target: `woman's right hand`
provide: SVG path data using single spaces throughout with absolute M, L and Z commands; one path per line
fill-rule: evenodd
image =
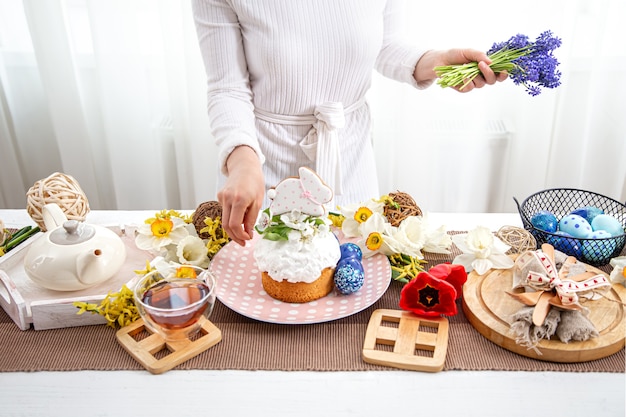
M 260 161 L 255 151 L 247 146 L 239 146 L 232 151 L 226 162 L 228 174 L 224 187 L 218 192 L 217 197 L 222 207 L 222 224 L 229 237 L 234 241 L 243 246 L 246 240 L 252 239 L 254 226 L 263 201 L 265 190 L 265 184 Z

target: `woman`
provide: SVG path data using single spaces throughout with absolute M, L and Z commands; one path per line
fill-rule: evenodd
M 220 173 L 218 199 L 222 205 L 224 228 L 232 239 L 242 245 L 251 238 L 254 224 L 264 201 L 265 190 L 287 177 L 297 175 L 299 167 L 306 166 L 316 171 L 335 192 L 334 205 L 355 203 L 379 196 L 370 131 L 370 112 L 364 97 L 371 84 L 372 70 L 376 70 L 385 76 L 420 89 L 431 85 L 436 78 L 434 66 L 478 61 L 483 75 L 464 88 L 464 92 L 506 79 L 506 74 L 494 74 L 488 66 L 489 60 L 483 52 L 469 49 L 454 49 L 445 51 L 423 50 L 409 46 L 401 40 L 398 28 L 402 11 L 396 0 L 194 0 L 193 7 L 197 33 L 208 80 L 208 111 L 212 132 L 218 144 Z

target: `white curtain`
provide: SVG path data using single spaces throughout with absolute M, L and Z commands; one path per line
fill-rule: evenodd
M 626 0 L 529 0 L 522 3 L 506 4 L 497 0 L 481 0 L 470 3 L 453 0 L 444 2 L 407 1 L 405 30 L 410 38 L 435 48 L 468 47 L 488 50 L 494 42 L 501 42 L 520 32 L 533 39 L 545 30 L 551 30 L 564 41 L 555 53 L 561 63 L 562 85 L 554 90 L 545 90 L 538 96 L 532 98 L 510 80 L 500 85 L 462 94 L 434 85 L 424 92 L 416 92 L 377 76 L 370 101 L 377 115 L 374 136 L 383 176 L 381 185 L 385 189 L 401 188 L 432 211 L 516 211 L 513 196 L 521 202 L 532 193 L 548 188 L 578 188 L 602 194 L 622 202 L 626 201 L 626 82 L 626 27 L 623 20 L 626 15 Z M 495 134 L 507 130 L 507 135 Z
M 92 209 L 192 209 L 204 201 L 215 199 L 215 148 L 208 129 L 204 72 L 199 53 L 188 0 L 0 0 L 0 208 L 24 208 L 26 191 L 38 180 L 56 171 L 75 176 L 88 197 Z M 622 20 L 626 13 L 625 0 L 531 0 L 511 7 L 494 0 L 458 1 L 430 2 L 407 0 L 406 31 L 410 40 L 433 48 L 468 47 L 484 49 L 519 32 L 533 38 L 548 28 L 564 40 L 557 52 L 563 74 L 561 87 L 532 98 L 510 81 L 463 95 L 434 85 L 420 92 L 376 75 L 368 97 L 374 116 L 373 137 L 377 153 L 381 192 L 405 191 L 413 195 L 420 206 L 429 211 L 516 211 L 512 196 L 521 199 L 544 188 L 572 187 L 594 191 L 625 202 L 626 194 L 626 30 Z
M 23 0 L 1 0 L 0 5 L 0 112 L 0 140 L 2 169 L 0 207 L 24 208 L 26 191 L 37 181 L 55 172 L 63 172 L 76 178 L 87 196 L 92 209 L 195 208 L 198 203 L 215 198 L 215 151 L 207 126 L 204 72 L 199 54 L 189 2 L 174 0 Z

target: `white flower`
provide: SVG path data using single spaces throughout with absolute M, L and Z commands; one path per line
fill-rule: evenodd
M 480 275 L 484 274 L 490 269 L 507 269 L 512 268 L 514 264 L 513 260 L 504 253 L 511 248 L 492 234 L 489 229 L 483 226 L 479 226 L 465 234 L 452 236 L 452 240 L 462 253 L 453 259 L 453 264 L 460 264 L 464 266 L 467 272 L 474 270 Z
M 425 237 L 423 224 L 421 218 L 414 216 L 409 216 L 401 222 L 397 228 L 392 228 L 391 231 L 395 240 L 399 246 L 397 248 L 398 252 L 409 256 L 424 259 L 421 251 L 425 243 Z
M 366 201 L 368 202 L 345 206 L 340 208 L 340 212 L 345 218 L 342 224 L 342 232 L 347 237 L 359 237 L 363 235 L 363 233 L 360 229 L 370 216 L 376 213 L 383 215 L 385 202 L 372 200 Z
M 280 217 L 281 221 L 287 226 L 293 229 L 298 230 L 303 230 L 310 226 L 305 221 L 308 217 L 308 215 L 302 213 L 298 210 L 294 209 L 289 213 L 282 214 Z
M 317 229 L 318 233 L 325 234 L 329 232 L 330 230 L 330 224 L 331 224 L 329 220 L 328 220 L 323 223 L 317 226 Z
M 423 249 L 426 252 L 433 253 L 448 254 L 450 253 L 449 249 L 452 244 L 452 238 L 447 232 L 445 226 L 442 225 L 436 228 L 432 226 L 427 214 L 422 215 L 422 221 L 424 226 L 425 242 Z
M 401 245 L 392 237 L 394 232 L 392 226 L 387 222 L 385 217 L 379 213 L 373 213 L 360 227 L 361 238 L 357 241 L 357 245 L 361 248 L 364 258 L 371 257 L 377 253 L 381 253 L 388 256 L 397 253 L 401 253 L 399 249 Z
M 184 226 L 187 230 L 189 235 L 192 236 L 198 237 L 198 235 L 194 224 L 192 223 L 187 223 L 185 222 Z
M 614 268 L 610 275 L 610 279 L 612 283 L 619 284 L 626 286 L 626 256 L 622 256 L 611 259 L 610 264 Z
M 136 246 L 140 249 L 145 250 L 153 250 L 158 252 L 172 244 L 176 245 L 184 238 L 189 235 L 189 229 L 185 227 L 186 223 L 181 218 L 175 217 L 171 217 L 167 219 L 157 219 L 150 224 L 146 223 L 142 224 L 138 227 L 135 239 Z
M 267 212 L 266 211 L 262 211 L 258 219 L 256 226 L 257 230 L 261 233 L 269 226 L 271 222 L 271 218 Z
M 179 242 L 176 248 L 176 254 L 178 262 L 182 264 L 197 266 L 201 268 L 207 268 L 209 264 L 208 251 L 204 242 L 198 236 L 187 236 Z
M 164 257 L 160 256 L 156 256 L 150 263 L 151 267 L 155 269 L 164 277 L 174 276 L 175 272 L 178 265 L 175 263 L 167 261 Z

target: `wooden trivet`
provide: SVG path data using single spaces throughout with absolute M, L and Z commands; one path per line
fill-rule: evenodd
M 143 320 L 139 319 L 130 325 L 124 327 L 117 331 L 116 336 L 123 348 L 149 371 L 154 374 L 161 374 L 194 357 L 218 343 L 222 340 L 221 330 L 217 328 L 214 324 L 205 318 L 201 318 L 202 324 L 197 337 L 192 339 L 184 339 L 173 341 L 167 341 L 157 334 L 150 331 L 145 325 Z M 147 334 L 145 338 L 138 339 L 142 334 Z
M 448 347 L 449 321 L 445 318 L 422 318 L 410 312 L 397 310 L 383 309 L 373 311 L 367 329 L 362 354 L 363 360 L 369 363 L 402 369 L 431 372 L 437 372 L 443 369 Z

